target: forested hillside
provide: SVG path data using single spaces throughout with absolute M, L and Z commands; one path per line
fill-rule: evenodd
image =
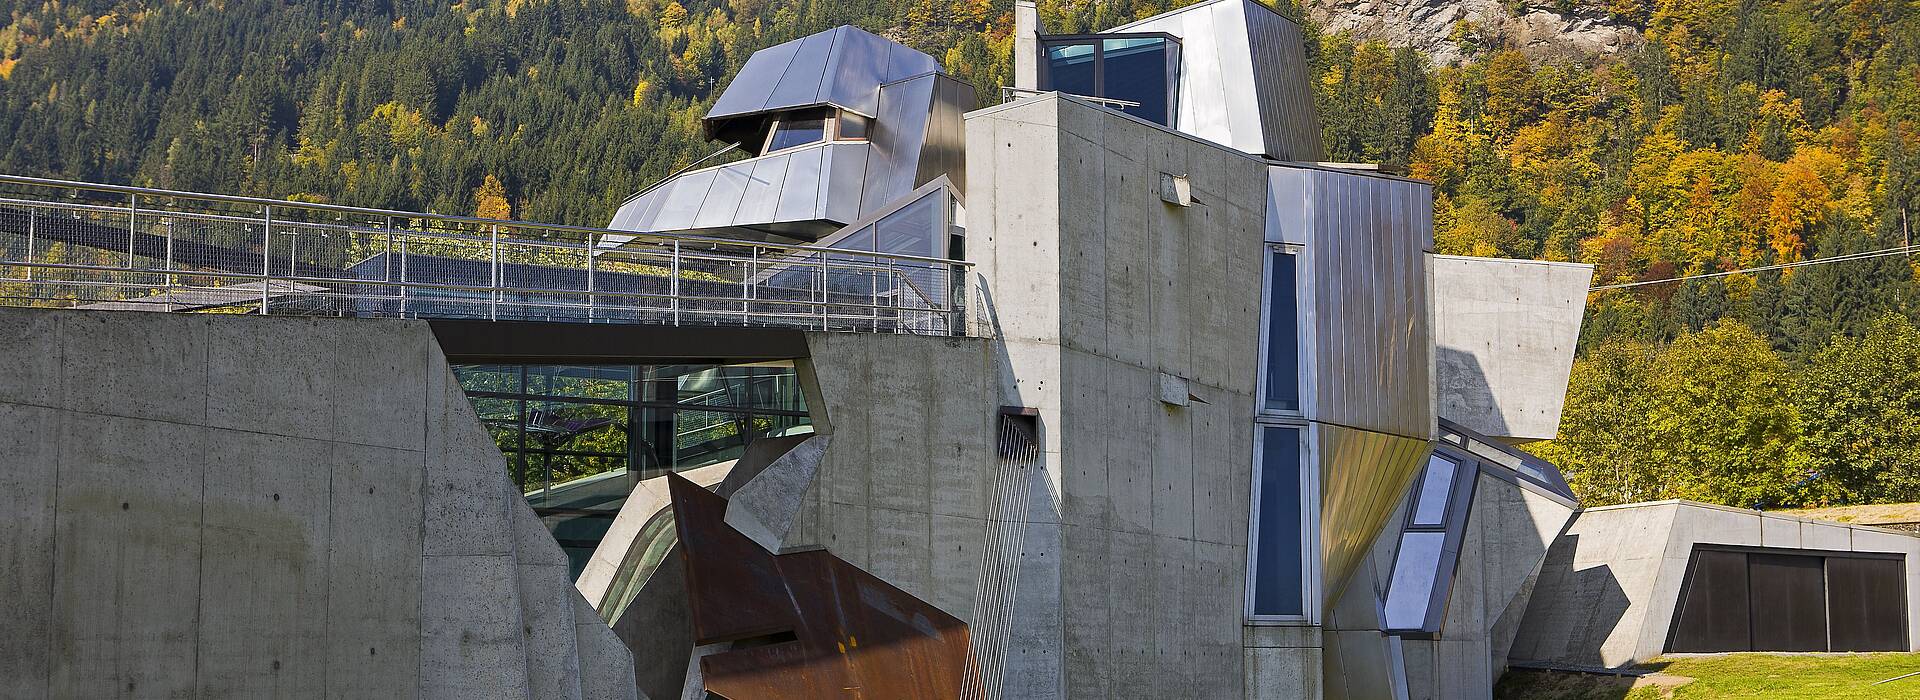
M 927 50 L 990 97 L 1011 73 L 1008 0 L 472 0 L 458 4 L 413 2 L 0 1 L 0 172 L 600 225 L 627 194 L 715 148 L 699 138 L 698 120 L 716 90 L 753 50 L 846 22 Z M 1645 38 L 1610 55 L 1528 59 L 1510 37 L 1463 20 L 1448 29 L 1462 59 L 1441 67 L 1413 50 L 1310 29 L 1309 52 L 1332 158 L 1385 163 L 1436 183 L 1439 251 L 1592 262 L 1603 285 L 1750 268 L 1904 245 L 1920 212 L 1920 0 L 1557 0 L 1554 11 L 1601 12 Z M 1920 296 L 1915 256 L 1888 257 L 1596 292 L 1591 301 L 1561 439 L 1535 449 L 1561 464 L 1590 504 L 1675 496 L 1761 507 L 1920 499 Z M 1041 19 L 1052 32 L 1097 31 L 1188 0 L 1044 0 Z

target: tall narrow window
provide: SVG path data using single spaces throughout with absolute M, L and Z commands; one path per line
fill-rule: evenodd
M 1269 254 L 1269 264 L 1264 361 L 1265 388 L 1264 407 L 1272 411 L 1300 411 L 1299 353 L 1299 330 L 1297 302 L 1296 257 L 1291 251 L 1275 248 Z
M 1306 569 L 1304 565 L 1304 526 L 1302 488 L 1302 453 L 1300 428 L 1262 427 L 1257 455 L 1253 539 L 1253 568 L 1250 585 L 1250 613 L 1254 618 L 1297 617 L 1305 615 Z

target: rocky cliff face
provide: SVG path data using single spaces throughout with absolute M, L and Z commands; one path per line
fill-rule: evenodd
M 1461 21 L 1470 22 L 1475 31 L 1463 33 L 1501 41 L 1534 57 L 1578 57 L 1613 53 L 1639 39 L 1639 30 L 1596 7 L 1580 6 L 1567 15 L 1544 8 L 1528 7 L 1517 16 L 1496 0 L 1311 0 L 1308 13 L 1329 32 L 1347 30 L 1361 37 L 1383 40 L 1395 46 L 1412 46 L 1426 52 L 1438 66 L 1460 61 L 1468 50 L 1460 44 L 1463 36 L 1455 31 Z

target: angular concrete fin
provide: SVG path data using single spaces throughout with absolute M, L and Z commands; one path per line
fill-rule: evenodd
M 830 440 L 828 435 L 812 435 L 793 447 L 742 486 L 729 498 L 724 522 L 772 554 L 781 554 L 818 548 L 817 543 L 796 541 L 801 529 L 796 527 Z
M 632 653 L 616 634 L 601 621 L 593 607 L 577 593 L 572 594 L 575 643 L 580 652 L 578 661 L 580 697 L 584 700 L 649 700 L 649 695 L 637 689 Z

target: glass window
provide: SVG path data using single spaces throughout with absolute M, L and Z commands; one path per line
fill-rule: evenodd
M 1300 411 L 1297 291 L 1296 256 L 1291 252 L 1275 250 L 1270 255 L 1269 289 L 1267 303 L 1266 356 L 1264 365 L 1265 379 L 1265 407 L 1269 410 Z
M 1301 433 L 1298 428 L 1262 428 L 1257 468 L 1258 472 L 1251 612 L 1255 616 L 1299 616 L 1305 614 L 1305 571 L 1303 554 L 1302 471 Z
M 1047 89 L 1078 95 L 1099 96 L 1096 81 L 1096 46 L 1092 43 L 1079 43 L 1046 47 Z
M 778 151 L 819 142 L 824 140 L 826 131 L 826 118 L 808 118 L 806 119 L 781 119 L 772 135 L 767 148 L 768 152 Z
M 1107 39 L 1102 42 L 1104 84 L 1100 96 L 1140 103 L 1139 107 L 1122 107 L 1122 111 L 1166 126 L 1169 122 L 1169 98 L 1167 49 L 1169 44 L 1163 37 Z
M 1164 36 L 1150 35 L 1112 35 L 1043 38 L 1041 89 L 1058 91 L 1076 95 L 1126 101 L 1139 104 L 1117 108 L 1134 116 L 1162 125 L 1172 125 L 1173 102 L 1179 68 L 1179 43 Z
M 1412 525 L 1420 527 L 1439 527 L 1445 524 L 1448 503 L 1451 499 L 1453 482 L 1459 467 L 1456 463 L 1438 454 L 1433 454 L 1430 459 L 1421 481 L 1412 516 Z
M 1446 533 L 1442 532 L 1407 532 L 1402 535 L 1385 604 L 1386 625 L 1389 629 L 1400 630 L 1422 629 L 1425 625 L 1435 582 L 1438 576 Z

